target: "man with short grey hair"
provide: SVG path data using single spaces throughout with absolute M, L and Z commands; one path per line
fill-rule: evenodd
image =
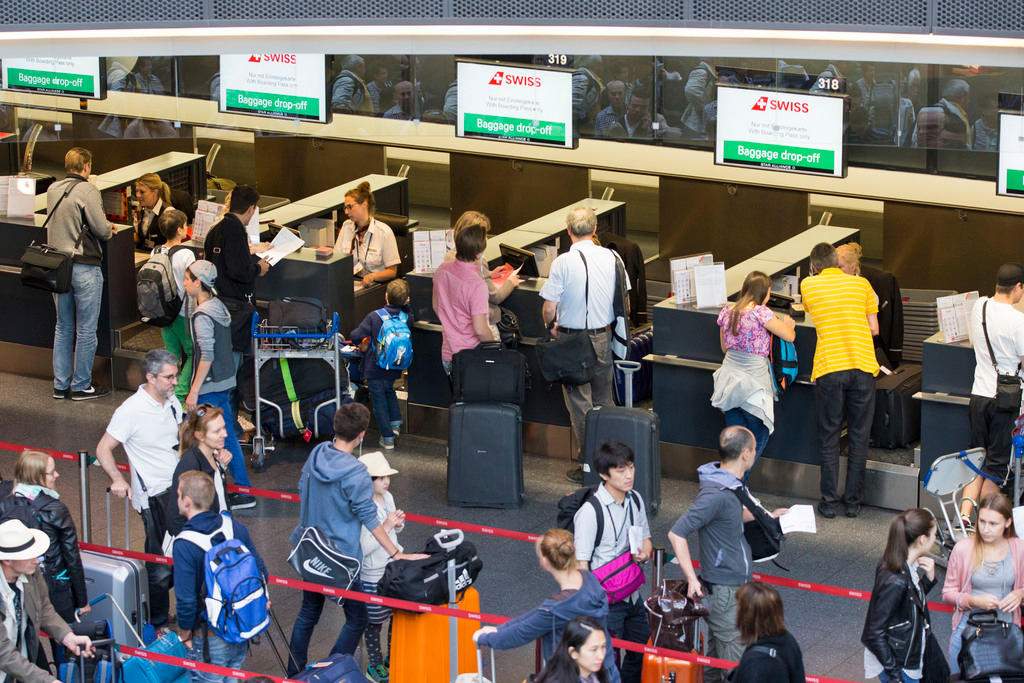
M 563 385 L 563 391 L 577 445 L 581 449 L 584 442 L 585 415 L 593 406 L 613 406 L 613 372 L 611 343 L 612 325 L 615 319 L 613 302 L 616 282 L 616 255 L 610 250 L 599 246 L 594 240 L 597 222 L 593 208 L 579 206 L 567 215 L 567 231 L 572 242 L 568 252 L 557 257 L 551 267 L 549 277 L 540 292 L 543 302 L 542 317 L 552 336 L 587 334 L 598 358 L 594 377 L 590 383 L 578 386 Z M 582 482 L 582 466 L 577 466 L 567 474 L 571 481 Z M 583 461 L 581 454 L 577 453 L 578 461 Z
M 178 376 L 178 358 L 164 349 L 154 349 L 147 353 L 143 362 L 146 382 L 115 411 L 96 449 L 97 459 L 111 480 L 110 491 L 121 498 L 127 496 L 142 518 L 145 532 L 145 552 L 162 555 L 166 525 L 165 514 L 168 498 L 177 495 L 171 488 L 173 473 L 178 461 L 178 427 L 182 420 L 182 408 L 174 394 Z M 164 626 L 168 620 L 171 568 L 147 562 L 150 597 L 151 623 L 158 628 Z M 122 444 L 131 468 L 131 485 L 127 482 L 117 467 L 113 451 Z

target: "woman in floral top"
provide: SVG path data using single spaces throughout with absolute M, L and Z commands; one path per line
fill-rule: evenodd
M 774 428 L 774 402 L 777 398 L 769 360 L 772 333 L 791 343 L 795 338 L 795 321 L 788 316 L 778 317 L 765 305 L 770 295 L 771 280 L 764 272 L 754 271 L 745 278 L 738 301 L 724 306 L 718 317 L 721 347 L 725 353 L 723 364 L 714 374 L 714 390 L 711 403 L 725 414 L 726 424 L 746 426 L 753 434 L 757 443 L 756 456 L 760 457 Z

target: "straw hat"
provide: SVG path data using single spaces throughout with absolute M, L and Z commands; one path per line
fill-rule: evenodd
M 381 451 L 375 451 L 364 454 L 358 460 L 366 466 L 368 472 L 371 477 L 379 477 L 396 475 L 398 471 L 392 468 Z
M 21 520 L 11 519 L 0 524 L 0 560 L 21 560 L 37 558 L 43 555 L 49 546 L 49 539 L 45 532 L 40 530 L 27 528 Z

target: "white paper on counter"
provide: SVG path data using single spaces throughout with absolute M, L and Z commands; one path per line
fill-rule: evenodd
M 950 343 L 963 341 L 969 338 L 968 323 L 970 313 L 979 296 L 978 290 L 962 293 L 936 298 L 936 307 L 941 331 L 946 342 Z
M 816 521 L 814 513 L 814 509 L 812 505 L 801 504 L 791 506 L 786 514 L 782 515 L 779 519 L 782 530 L 784 534 L 796 532 L 811 533 L 816 533 Z
M 628 526 L 628 537 L 631 555 L 640 552 L 643 545 L 643 528 L 637 525 Z
M 727 289 L 724 263 L 719 262 L 711 265 L 699 265 L 693 268 L 694 280 L 694 291 L 697 308 L 719 308 L 727 302 Z
M 447 238 L 446 231 L 438 230 L 430 231 L 430 258 L 431 268 L 435 271 L 444 261 L 444 257 L 448 250 Z
M 281 229 L 271 243 L 271 249 L 263 253 L 261 257 L 268 262 L 271 266 L 275 265 L 284 257 L 300 248 L 305 244 L 303 240 L 289 229 Z
M 32 177 L 14 176 L 9 179 L 7 198 L 7 215 L 13 217 L 31 217 L 35 212 L 36 186 L 36 179 Z
M 413 252 L 414 272 L 419 273 L 428 273 L 433 270 L 431 262 L 430 236 L 428 232 L 424 230 L 413 231 Z
M 245 228 L 251 244 L 259 244 L 260 239 L 259 238 L 260 231 L 259 220 L 259 208 L 256 206 L 252 217 Z

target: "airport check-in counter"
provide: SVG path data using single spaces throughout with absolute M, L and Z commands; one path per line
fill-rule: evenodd
M 288 296 L 308 296 L 322 299 L 330 312 L 337 311 L 341 317 L 342 333 L 346 335 L 370 312 L 383 306 L 385 302 L 386 284 L 375 284 L 365 288 L 353 278 L 351 254 L 341 257 L 333 256 L 325 261 L 317 261 L 313 249 L 304 247 L 299 255 L 291 254 L 274 267 L 266 276 L 257 280 L 257 299 L 273 299 Z M 408 178 L 376 174 L 372 174 L 304 198 L 261 215 L 261 221 L 268 220 L 287 227 L 296 228 L 304 221 L 317 217 L 332 218 L 339 228 L 345 218 L 342 212 L 346 193 L 365 181 L 370 183 L 378 211 L 408 216 Z M 348 264 L 347 277 L 337 273 L 341 260 Z M 286 267 L 275 274 L 282 266 Z
M 26 218 L 0 217 L 0 318 L 4 323 L 0 328 L 0 370 L 52 378 L 52 351 L 56 316 L 53 294 L 24 286 L 20 282 L 20 259 L 29 242 L 46 243 L 45 214 Z M 101 385 L 111 385 L 111 365 L 109 361 L 117 344 L 117 331 L 137 320 L 135 254 L 132 229 L 128 226 L 115 226 L 115 233 L 108 242 L 103 243 L 103 260 L 101 266 L 104 278 L 100 315 L 98 325 L 98 344 L 94 366 L 94 376 Z
M 944 341 L 942 333 L 937 332 L 922 343 L 922 391 L 915 396 L 921 400 L 920 470 L 923 477 L 935 459 L 941 456 L 968 448 L 970 443 L 969 412 L 969 402 L 976 364 L 974 350 L 969 341 L 949 343 Z

